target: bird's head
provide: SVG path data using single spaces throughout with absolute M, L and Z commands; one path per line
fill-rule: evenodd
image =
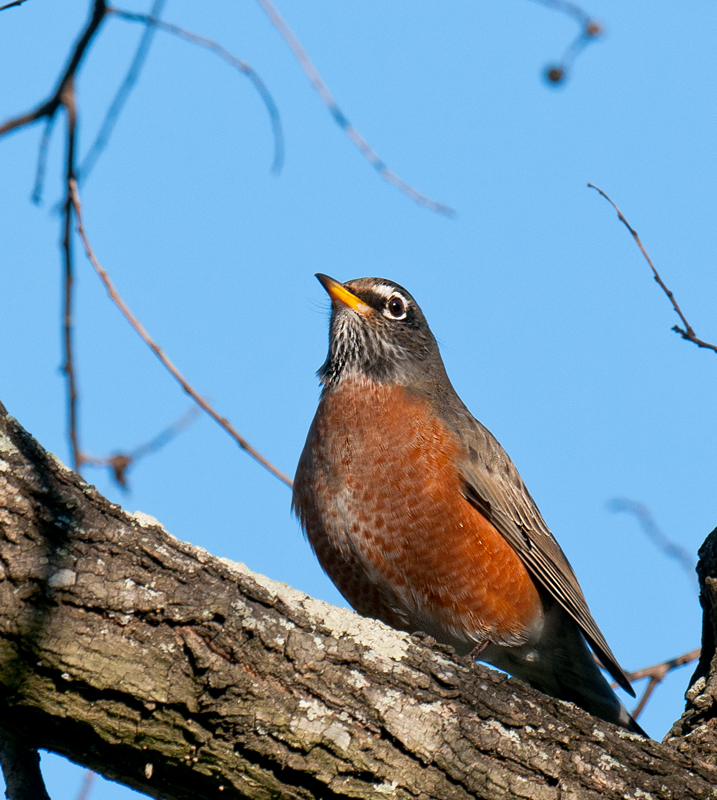
M 362 377 L 386 385 L 421 386 L 445 379 L 445 372 L 436 341 L 421 310 L 411 295 L 401 286 L 383 278 L 361 278 L 341 283 L 323 274 L 316 275 L 332 300 L 328 357 L 318 373 L 322 381 L 328 389 L 348 377 Z

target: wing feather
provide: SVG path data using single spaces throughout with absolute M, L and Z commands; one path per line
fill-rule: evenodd
M 592 616 L 577 579 L 565 555 L 545 523 L 516 468 L 501 446 L 488 430 L 472 417 L 464 406 L 465 411 L 455 428 L 466 447 L 466 457 L 460 466 L 464 483 L 464 497 L 493 524 L 513 548 L 533 576 L 558 602 L 576 622 L 605 667 L 620 686 L 634 696 L 634 691 Z

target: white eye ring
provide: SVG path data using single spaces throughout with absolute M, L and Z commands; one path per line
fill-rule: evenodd
M 393 293 L 388 299 L 385 307 L 383 311 L 384 316 L 394 321 L 406 319 L 408 302 L 400 293 Z

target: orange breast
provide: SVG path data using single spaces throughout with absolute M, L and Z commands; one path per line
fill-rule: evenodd
M 421 630 L 463 651 L 482 641 L 507 644 L 519 644 L 542 618 L 542 605 L 536 587 L 520 559 L 498 531 L 462 496 L 460 477 L 455 465 L 462 455 L 461 445 L 431 409 L 428 402 L 398 387 L 386 387 L 359 379 L 345 382 L 322 398 L 297 470 L 293 504 L 321 564 L 350 604 L 359 612 L 410 632 Z

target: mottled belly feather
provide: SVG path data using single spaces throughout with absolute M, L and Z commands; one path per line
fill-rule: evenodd
M 410 632 L 421 630 L 464 652 L 479 643 L 520 644 L 542 619 L 542 606 L 535 585 L 519 558 L 498 531 L 461 495 L 461 479 L 455 466 L 462 456 L 460 444 L 424 401 L 401 388 L 346 380 L 322 398 L 297 470 L 293 504 L 319 561 L 346 599 L 359 612 Z

